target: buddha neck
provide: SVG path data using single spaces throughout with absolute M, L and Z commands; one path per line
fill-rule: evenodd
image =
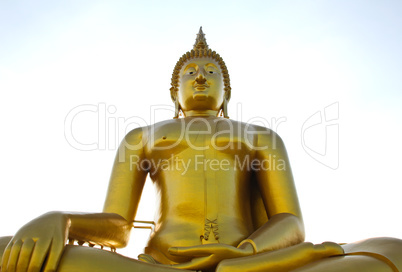
M 184 116 L 187 117 L 207 117 L 211 116 L 214 117 L 218 116 L 219 111 L 209 110 L 191 110 L 187 111 L 184 111 Z

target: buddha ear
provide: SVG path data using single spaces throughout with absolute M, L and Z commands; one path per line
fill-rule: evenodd
M 170 90 L 171 98 L 174 103 L 177 99 L 177 91 L 178 91 L 177 87 L 171 87 Z
M 177 88 L 173 87 L 171 88 L 170 89 L 171 93 L 171 97 L 175 105 L 175 113 L 173 118 L 175 119 L 179 118 L 180 110 L 180 106 L 179 101 L 177 95 Z
M 222 109 L 223 117 L 225 118 L 229 118 L 228 114 L 228 110 L 227 106 L 230 99 L 230 95 L 231 95 L 230 89 L 225 88 L 223 100 Z
M 222 109 L 223 117 L 225 118 L 229 118 L 228 114 L 228 110 L 227 107 L 228 101 L 225 95 L 223 102 Z
M 180 113 L 180 105 L 178 100 L 176 97 L 175 104 L 175 112 L 174 119 L 180 118 L 179 117 Z
M 231 88 L 229 87 L 225 87 L 224 90 L 224 100 L 225 98 L 228 102 L 230 100 L 231 96 Z

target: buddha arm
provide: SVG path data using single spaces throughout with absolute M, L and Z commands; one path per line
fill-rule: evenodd
M 122 142 L 116 156 L 109 184 L 107 195 L 104 206 L 103 212 L 107 214 L 114 214 L 114 217 L 104 223 L 110 224 L 111 223 L 126 231 L 126 227 L 128 231 L 121 234 L 125 237 L 119 237 L 119 240 L 127 242 L 129 233 L 136 214 L 140 199 L 147 175 L 147 171 L 141 162 L 145 160 L 144 146 L 146 142 L 143 139 L 143 132 L 147 128 L 137 128 L 128 133 Z
M 123 247 L 127 244 L 132 225 L 138 206 L 145 181 L 147 172 L 142 169 L 136 163 L 144 159 L 142 135 L 142 128 L 138 128 L 128 133 L 122 142 L 117 153 L 113 167 L 103 213 L 97 214 L 71 214 L 68 216 L 71 221 L 71 225 L 68 238 L 78 240 L 87 241 L 106 246 L 117 247 Z
M 249 237 L 250 241 L 244 245 L 250 247 L 250 243 L 254 243 L 253 247 L 258 252 L 268 251 L 286 247 L 297 244 L 304 241 L 304 227 L 295 187 L 288 158 L 284 144 L 282 140 L 277 134 L 268 130 L 258 134 L 258 139 L 256 145 L 256 159 L 261 162 L 261 167 L 256 172 L 256 177 L 267 214 L 269 220 L 258 229 Z
M 83 241 L 114 248 L 118 248 L 125 247 L 128 243 L 130 231 L 132 225 L 119 215 L 114 213 L 79 214 L 75 213 L 73 214 L 67 214 L 67 216 L 70 221 L 69 233 L 68 238 L 71 240 Z

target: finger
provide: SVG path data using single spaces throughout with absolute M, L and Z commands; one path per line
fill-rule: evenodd
M 9 258 L 6 269 L 7 272 L 14 272 L 16 268 L 20 253 L 23 242 L 19 238 L 12 246 Z
M 4 254 L 4 252 L 10 242 L 13 238 L 12 236 L 3 236 L 5 237 L 0 237 L 0 268 L 2 264 L 2 258 Z
M 17 272 L 23 272 L 27 271 L 27 270 L 32 253 L 33 250 L 35 246 L 35 242 L 31 239 L 26 239 L 28 240 L 25 240 L 22 246 L 16 269 Z
M 13 243 L 10 242 L 4 251 L 2 259 L 2 263 L 1 268 L 2 266 L 2 271 L 6 271 L 7 267 L 7 264 L 10 256 L 11 250 Z
M 28 272 L 39 272 L 41 269 L 43 265 L 45 259 L 48 254 L 51 242 L 39 240 L 36 243 L 32 253 L 32 255 L 28 268 Z
M 57 240 L 53 239 L 48 255 L 44 268 L 44 272 L 56 271 L 58 266 L 59 261 L 63 252 L 65 244 L 65 242 L 55 241 Z
M 172 267 L 181 269 L 196 270 L 208 268 L 214 265 L 213 259 L 213 255 L 209 255 L 211 256 L 195 258 L 190 261 L 190 262 L 173 265 Z
M 168 249 L 168 250 L 171 255 L 180 256 L 207 256 L 212 254 L 216 252 L 217 248 L 216 246 L 208 245 L 201 245 L 201 246 L 181 247 L 172 247 Z
M 326 242 L 322 243 L 332 255 L 340 255 L 344 254 L 344 250 L 339 244 L 331 242 Z

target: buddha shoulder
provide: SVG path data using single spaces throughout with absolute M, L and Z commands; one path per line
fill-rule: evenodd
M 253 124 L 245 123 L 241 123 L 242 130 L 244 133 L 244 137 L 248 138 L 258 150 L 284 148 L 284 143 L 280 136 L 273 130 L 269 128 Z
M 146 137 L 148 129 L 149 131 L 149 126 L 145 126 L 147 127 L 139 127 L 134 129 L 127 133 L 122 142 L 122 144 L 129 145 L 135 145 L 144 144 L 145 141 L 146 143 L 147 135 Z

